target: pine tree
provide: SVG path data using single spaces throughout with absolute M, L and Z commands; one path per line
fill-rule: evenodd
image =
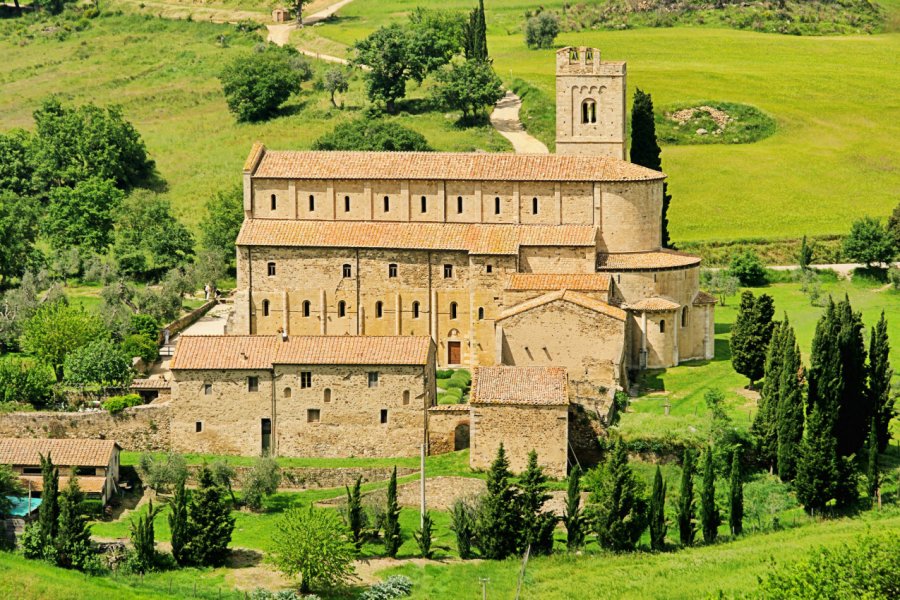
M 707 448 L 704 454 L 702 484 L 700 492 L 700 503 L 699 510 L 704 543 L 709 544 L 715 542 L 722 519 L 715 500 L 715 476 L 713 454 L 711 446 Z
M 729 522 L 732 535 L 737 536 L 742 534 L 743 512 L 743 480 L 741 471 L 740 454 L 739 448 L 733 452 L 731 467 L 729 497 L 730 501 Z
M 875 421 L 874 418 L 867 443 L 867 452 L 868 456 L 866 473 L 867 487 L 867 494 L 874 506 L 877 502 L 877 497 L 880 484 L 880 477 L 878 465 L 878 458 L 879 454 L 877 436 L 875 429 Z
M 661 171 L 661 149 L 658 142 L 655 130 L 654 108 L 651 95 L 636 88 L 633 100 L 631 126 L 631 135 L 630 158 L 632 163 L 657 171 Z M 664 248 L 670 248 L 667 213 L 671 202 L 671 196 L 667 190 L 667 182 L 664 182 L 661 222 L 661 243 Z
M 547 492 L 547 478 L 538 463 L 536 450 L 532 450 L 529 454 L 526 468 L 519 480 L 521 516 L 523 527 L 519 550 L 523 551 L 530 546 L 532 554 L 548 554 L 552 552 L 553 540 L 553 532 L 557 521 L 553 513 L 542 511 L 544 503 L 552 497 Z
M 804 421 L 804 404 L 800 377 L 801 365 L 801 357 L 793 329 L 786 323 L 783 334 L 782 345 L 783 354 L 777 410 L 777 455 L 778 475 L 784 481 L 792 481 L 796 474 L 796 466 L 799 447 L 802 441 Z
M 633 550 L 639 538 L 647 526 L 648 503 L 644 495 L 643 485 L 636 477 L 628 462 L 628 458 L 624 443 L 617 439 L 601 471 L 596 488 L 592 490 L 590 510 L 592 524 L 601 547 L 615 551 L 624 551 Z
M 695 514 L 695 503 L 693 491 L 693 481 L 694 461 L 693 454 L 690 449 L 685 449 L 683 457 L 681 485 L 677 508 L 677 515 L 680 542 L 684 547 L 693 545 L 696 530 L 694 522 Z
M 766 352 L 771 339 L 774 326 L 772 319 L 774 312 L 774 305 L 771 296 L 762 293 L 757 299 L 750 290 L 745 290 L 742 295 L 739 311 L 732 329 L 730 345 L 732 357 L 732 364 L 736 371 L 748 377 L 751 386 L 764 375 Z
M 835 431 L 837 436 L 839 456 L 845 457 L 859 452 L 865 443 L 873 412 L 866 386 L 866 354 L 861 313 L 853 311 L 848 296 L 836 306 L 840 321 L 838 340 L 843 379 Z
M 583 546 L 584 540 L 584 528 L 585 524 L 584 513 L 581 507 L 581 469 L 579 465 L 575 465 L 569 473 L 564 521 L 567 532 L 567 549 L 572 552 L 579 549 Z
M 151 499 L 147 513 L 138 516 L 136 521 L 131 521 L 131 532 L 130 536 L 134 555 L 133 567 L 140 573 L 145 573 L 154 569 L 157 561 L 157 554 L 155 542 L 154 520 L 162 508 L 158 505 L 154 507 Z
M 351 534 L 351 540 L 358 551 L 361 548 L 364 540 L 363 534 L 364 520 L 364 516 L 361 498 L 361 476 L 358 476 L 352 488 L 345 486 L 347 497 L 347 524 Z
M 774 327 L 767 351 L 764 372 L 765 377 L 760 394 L 759 403 L 759 409 L 754 418 L 751 429 L 760 461 L 774 471 L 777 463 L 777 416 L 779 404 L 781 379 L 783 369 L 784 349 L 783 342 L 786 328 L 789 327 L 786 316 L 784 321 Z
M 518 546 L 517 542 L 521 529 L 518 494 L 509 481 L 511 475 L 504 447 L 502 441 L 488 474 L 487 491 L 482 503 L 477 520 L 477 545 L 483 558 L 496 560 L 503 559 L 515 553 Z
M 396 468 L 394 466 L 387 490 L 387 503 L 383 526 L 385 554 L 394 559 L 402 543 L 402 537 L 399 520 L 400 512 L 400 507 L 397 498 L 397 473 Z
M 891 393 L 891 383 L 893 372 L 890 366 L 889 357 L 890 348 L 884 311 L 883 310 L 876 326 L 871 331 L 868 362 L 868 385 L 869 401 L 874 417 L 874 427 L 877 438 L 879 452 L 884 452 L 891 438 L 889 426 L 894 414 L 894 404 L 895 400 Z
M 58 533 L 55 541 L 57 566 L 82 570 L 89 569 L 93 560 L 93 551 L 91 545 L 90 527 L 83 508 L 84 495 L 81 491 L 76 477 L 71 477 L 65 490 L 59 496 L 59 514 Z
M 190 555 L 185 551 L 189 540 L 188 521 L 188 505 L 189 501 L 184 479 L 180 479 L 176 485 L 174 496 L 170 502 L 170 513 L 168 517 L 168 522 L 171 534 L 171 545 L 173 557 L 178 565 L 184 566 L 190 563 Z
M 210 470 L 204 464 L 198 475 L 198 487 L 191 495 L 188 514 L 189 516 L 188 527 L 190 535 L 186 549 L 191 558 L 191 562 L 200 566 L 219 566 L 223 564 L 228 554 L 228 547 L 236 520 L 230 513 L 230 508 L 225 496 L 226 492 L 224 488 L 216 483 Z
M 650 541 L 651 549 L 655 551 L 661 551 L 665 549 L 665 540 L 667 528 L 665 513 L 665 507 L 666 485 L 662 477 L 660 466 L 657 465 L 650 498 L 649 519 Z

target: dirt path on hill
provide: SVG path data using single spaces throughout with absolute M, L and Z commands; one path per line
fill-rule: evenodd
M 519 115 L 522 104 L 521 99 L 511 91 L 507 91 L 505 96 L 499 100 L 490 116 L 490 122 L 501 135 L 510 141 L 516 153 L 541 154 L 549 154 L 548 148 L 543 143 L 526 132 Z

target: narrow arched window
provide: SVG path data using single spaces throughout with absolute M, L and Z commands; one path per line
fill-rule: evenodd
M 661 333 L 665 333 L 665 320 L 660 320 L 659 327 L 660 334 Z
M 309 195 L 309 211 L 315 211 L 315 200 L 314 195 Z
M 351 278 L 352 276 L 352 272 L 351 265 L 349 264 L 343 264 L 342 269 L 342 277 L 345 278 Z
M 494 211 L 496 215 L 499 215 L 501 211 L 501 202 L 499 197 L 495 197 L 494 202 Z
M 479 307 L 478 310 L 478 320 L 483 320 L 485 315 L 485 312 L 483 307 Z
M 384 196 L 383 200 L 384 212 L 389 212 L 390 208 L 390 203 L 389 196 Z
M 418 301 L 414 301 L 412 305 L 412 310 L 414 320 L 419 318 L 420 308 L 420 304 Z
M 332 392 L 330 388 L 325 388 L 324 390 L 324 394 L 323 399 L 325 403 L 330 403 L 332 398 Z
M 585 55 L 585 62 L 588 63 L 593 62 L 593 50 L 589 48 L 589 49 L 586 50 Z
M 410 391 L 408 390 L 404 390 L 402 397 L 402 404 L 405 405 L 409 405 L 410 399 Z
M 269 316 L 270 312 L 270 301 L 265 299 L 262 303 L 262 308 L 263 316 Z
M 452 302 L 450 305 L 450 319 L 456 319 L 457 317 L 458 310 L 458 306 L 456 302 Z
M 375 314 L 376 318 L 382 318 L 383 316 L 383 302 L 381 301 L 377 301 L 375 305 Z
M 538 199 L 537 197 L 533 197 L 532 202 L 532 214 L 538 214 Z
M 345 212 L 349 212 L 350 210 L 350 198 L 349 196 L 345 196 L 344 201 L 344 208 Z
M 286 398 L 291 398 L 292 396 L 292 389 L 289 387 L 285 387 L 283 390 L 283 397 Z
M 596 104 L 595 100 L 591 99 L 587 99 L 583 101 L 581 106 L 582 110 L 582 123 L 596 123 Z
M 688 310 L 687 306 L 682 308 L 681 317 L 681 325 L 683 328 L 687 326 L 687 314 Z
M 462 196 L 458 196 L 457 199 L 457 212 L 461 214 L 463 211 L 463 200 Z
M 302 305 L 302 311 L 303 317 L 310 317 L 311 311 L 311 303 L 309 300 L 305 300 Z
M 421 196 L 421 212 L 424 213 L 427 211 L 427 199 L 425 195 Z
M 277 198 L 275 194 L 272 194 L 270 198 L 271 204 L 271 210 L 274 210 L 273 211 L 277 209 Z
M 346 316 L 346 302 L 342 300 L 343 301 L 339 301 L 338 306 L 338 317 L 342 318 Z

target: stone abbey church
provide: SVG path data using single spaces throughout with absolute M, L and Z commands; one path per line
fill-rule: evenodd
M 210 403 L 218 379 L 244 381 L 234 373 L 241 364 L 268 371 L 272 393 L 261 404 L 275 409 L 276 397 L 292 405 L 291 432 L 277 431 L 274 414 L 263 428 L 294 453 L 335 455 L 362 454 L 393 456 L 415 450 L 421 441 L 455 433 L 435 431 L 447 412 L 474 411 L 460 418 L 471 420 L 473 465 L 479 443 L 487 456 L 504 437 L 526 436 L 522 428 L 535 428 L 536 441 L 561 416 L 547 407 L 548 381 L 562 378 L 568 402 L 589 407 L 607 406 L 613 390 L 627 387 L 628 371 L 672 366 L 687 360 L 713 358 L 715 299 L 699 290 L 699 258 L 661 248 L 662 185 L 666 175 L 626 162 L 626 64 L 601 61 L 597 48 L 566 48 L 556 52 L 557 154 L 445 153 L 275 151 L 256 143 L 244 164 L 244 222 L 237 240 L 237 291 L 228 339 L 197 339 L 178 349 L 172 373 L 183 392 L 172 402 L 192 407 L 184 418 L 183 443 L 192 450 L 214 450 L 189 440 L 204 427 L 197 415 L 208 412 L 214 422 L 222 402 Z M 434 367 L 475 368 L 470 408 L 435 407 Z M 479 392 L 491 389 L 491 406 L 527 407 L 547 414 L 546 427 L 537 419 L 495 419 L 489 431 L 478 428 Z M 395 437 L 355 430 L 353 424 L 370 403 L 375 426 L 392 422 L 388 412 L 408 412 Z M 236 452 L 257 451 L 258 414 L 245 426 L 223 428 L 219 439 L 241 436 L 231 449 Z M 360 386 L 359 407 L 351 397 L 326 434 L 301 431 L 323 422 L 345 386 Z M 379 359 L 390 377 L 405 379 L 396 390 L 371 386 Z M 311 378 L 310 361 L 335 373 Z M 514 390 L 517 381 L 530 388 L 531 399 Z M 235 406 L 234 420 L 253 411 Z M 327 390 L 317 389 L 316 378 L 330 380 Z M 331 359 L 323 359 L 316 347 L 327 346 Z M 298 380 L 289 387 L 277 383 L 279 377 Z M 246 384 L 228 386 L 229 395 Z

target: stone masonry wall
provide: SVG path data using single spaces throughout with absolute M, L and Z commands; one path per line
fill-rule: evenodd
M 127 409 L 118 415 L 112 415 L 105 411 L 72 413 L 68 412 L 21 412 L 0 414 L 0 437 L 72 439 L 105 439 L 117 441 L 124 450 L 137 451 L 159 451 L 168 450 L 170 442 L 170 429 L 169 425 L 170 405 L 165 403 L 140 406 Z
M 487 470 L 496 456 L 499 445 L 503 442 L 513 473 L 521 473 L 527 465 L 527 455 L 533 449 L 537 451 L 539 463 L 550 477 L 561 478 L 566 477 L 567 467 L 568 423 L 568 406 L 509 405 L 472 405 L 470 465 L 473 469 Z

